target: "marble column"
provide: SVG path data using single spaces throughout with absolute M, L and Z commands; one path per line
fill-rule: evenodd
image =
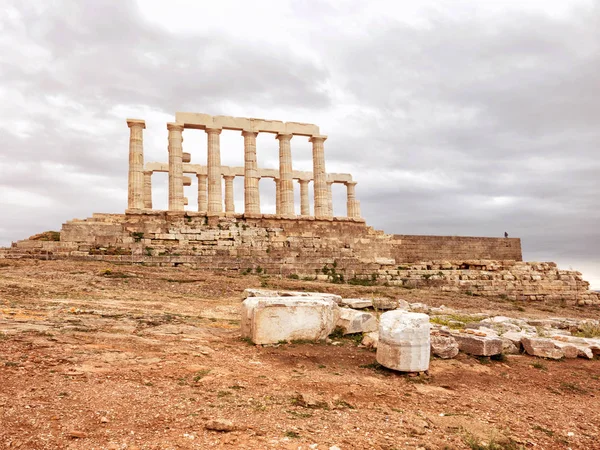
M 208 156 L 207 160 L 208 172 L 208 212 L 213 213 L 221 213 L 223 209 L 221 173 L 220 144 L 220 138 L 221 128 L 206 128 L 208 139 Z
M 292 159 L 290 142 L 293 135 L 291 134 L 278 134 L 275 138 L 279 140 L 279 170 L 280 184 L 281 206 L 281 215 L 287 216 L 291 216 L 295 215 L 294 208 L 294 197 L 292 171 Z
M 245 156 L 244 175 L 244 188 L 245 214 L 260 214 L 259 176 L 257 163 L 256 144 L 256 138 L 258 133 L 251 131 L 245 130 L 241 132 L 244 139 L 244 152 Z
M 329 212 L 328 193 L 328 188 L 326 182 L 326 175 L 324 149 L 324 142 L 327 138 L 327 136 L 312 136 L 309 140 L 313 146 L 313 157 L 314 197 L 314 213 L 315 217 L 327 217 L 331 215 Z
M 208 208 L 207 187 L 207 175 L 201 174 L 197 174 L 198 190 L 198 212 L 207 212 Z
M 280 179 L 278 178 L 274 178 L 275 185 L 276 189 L 276 214 L 279 215 L 281 214 L 281 186 Z
M 153 171 L 144 171 L 143 174 L 144 179 L 143 184 L 143 189 L 144 199 L 143 201 L 144 205 L 144 209 L 152 209 L 152 177 Z
M 137 119 L 127 119 L 127 124 L 130 129 L 129 154 L 128 189 L 128 209 L 140 209 L 144 208 L 144 189 L 143 168 L 144 164 L 143 147 L 143 129 L 145 129 L 145 121 Z
M 332 186 L 333 182 L 329 181 L 326 182 L 327 202 L 327 217 L 332 217 L 334 216 L 333 209 L 333 202 L 332 197 L 333 199 L 332 192 Z
M 235 212 L 234 199 L 234 189 L 233 184 L 235 176 L 227 175 L 224 176 L 225 184 L 225 212 L 229 212 L 231 213 Z
M 309 216 L 310 214 L 309 196 L 309 192 L 308 188 L 309 180 L 299 179 L 300 188 L 301 208 L 301 216 Z
M 360 217 L 360 209 L 359 204 L 356 198 L 355 190 L 356 182 L 354 181 L 344 183 L 347 187 L 347 216 L 350 218 L 356 218 Z
M 169 202 L 168 209 L 172 211 L 184 211 L 183 169 L 183 158 L 182 145 L 183 139 L 182 134 L 184 126 L 178 123 L 167 123 L 167 128 L 169 132 L 168 137 L 169 169 Z

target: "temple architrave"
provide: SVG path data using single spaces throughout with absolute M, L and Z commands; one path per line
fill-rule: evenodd
M 144 166 L 143 141 L 144 119 L 126 119 L 130 130 L 128 204 L 128 210 L 152 210 L 152 174 L 156 172 L 168 172 L 169 182 L 168 211 L 184 211 L 188 202 L 184 194 L 184 186 L 191 186 L 192 178 L 183 174 L 195 175 L 198 187 L 198 211 L 212 215 L 234 213 L 234 178 L 244 177 L 244 216 L 258 218 L 261 214 L 259 184 L 260 180 L 266 178 L 272 179 L 276 188 L 276 214 L 284 218 L 296 218 L 294 199 L 294 180 L 300 184 L 300 217 L 311 217 L 311 206 L 309 202 L 309 185 L 312 181 L 314 203 L 312 208 L 315 219 L 333 218 L 332 186 L 335 182 L 347 186 L 346 217 L 360 221 L 360 205 L 355 192 L 356 183 L 350 174 L 326 173 L 324 143 L 328 136 L 321 135 L 318 126 L 311 124 L 225 116 L 213 116 L 195 113 L 176 113 L 176 122 L 168 123 L 168 163 L 151 162 Z M 221 166 L 220 137 L 223 130 L 241 131 L 244 141 L 244 167 Z M 271 133 L 279 142 L 279 169 L 262 169 L 257 167 L 257 149 L 256 140 L 258 133 Z M 191 152 L 183 152 L 183 133 L 185 129 L 205 131 L 207 138 L 207 165 L 191 164 Z M 302 172 L 293 170 L 292 157 L 292 138 L 298 139 L 307 138 L 312 145 L 313 172 Z M 223 181 L 225 186 L 223 206 Z

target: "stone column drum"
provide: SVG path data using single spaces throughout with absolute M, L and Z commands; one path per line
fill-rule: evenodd
M 381 314 L 379 328 L 379 338 L 376 356 L 377 362 L 384 366 L 398 371 L 417 372 L 428 370 L 430 358 L 430 327 L 429 316 L 425 314 L 395 310 Z
M 299 179 L 301 198 L 301 216 L 309 216 L 310 214 L 309 193 L 308 188 L 309 180 Z
M 143 129 L 145 129 L 145 121 L 138 119 L 127 119 L 127 124 L 130 129 L 129 158 L 128 187 L 128 209 L 144 209 L 144 189 L 143 168 L 144 164 L 143 147 Z
M 357 182 L 353 181 L 345 183 L 347 190 L 347 216 L 351 218 L 356 218 L 360 217 L 360 210 L 359 203 L 356 198 L 355 189 Z
M 207 175 L 201 174 L 197 174 L 198 190 L 198 212 L 207 212 L 208 208 L 207 185 Z
M 223 177 L 225 181 L 225 211 L 229 213 L 235 212 L 234 199 L 234 189 L 233 184 L 235 176 L 227 175 Z
M 281 206 L 281 210 L 280 214 L 286 216 L 292 216 L 295 214 L 294 209 L 293 179 L 292 176 L 292 159 L 290 142 L 293 135 L 291 134 L 278 134 L 275 138 L 279 140 L 279 170 L 280 184 Z
M 275 185 L 276 189 L 276 213 L 277 215 L 281 214 L 281 188 L 280 179 L 278 178 L 274 178 Z
M 143 185 L 144 201 L 144 209 L 152 209 L 152 177 L 153 171 L 144 171 L 143 173 L 144 181 Z
M 314 192 L 314 213 L 315 217 L 326 217 L 330 216 L 329 212 L 327 191 L 325 162 L 324 149 L 324 142 L 327 138 L 327 136 L 313 136 L 309 139 L 313 146 L 313 162 Z
M 208 172 L 208 213 L 221 213 L 223 209 L 221 173 L 220 146 L 220 138 L 221 128 L 206 128 L 206 132 L 208 137 L 208 156 L 207 160 Z
M 178 123 L 168 123 L 167 128 L 169 132 L 168 137 L 169 167 L 169 210 L 174 211 L 184 211 L 183 171 L 183 160 L 182 143 L 183 141 L 182 134 L 184 126 Z
M 332 188 L 333 182 L 329 181 L 326 182 L 327 200 L 327 208 L 328 214 L 327 212 L 327 217 L 333 217 L 333 205 L 332 192 Z
M 260 214 L 259 176 L 258 170 L 256 148 L 256 138 L 258 133 L 251 131 L 243 130 L 242 135 L 244 138 L 244 153 L 245 157 L 244 174 L 244 188 L 245 214 Z

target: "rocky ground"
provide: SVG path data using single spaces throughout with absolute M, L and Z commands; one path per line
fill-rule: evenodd
M 551 317 L 600 319 L 600 308 L 570 305 L 521 304 L 500 298 L 493 299 L 390 287 L 353 286 L 200 271 L 187 268 L 161 268 L 73 262 L 0 260 L 0 447 L 28 449 L 185 449 L 189 448 L 306 449 L 437 449 L 600 448 L 600 359 L 547 360 L 517 353 L 493 360 L 460 354 L 452 360 L 433 359 L 429 375 L 409 376 L 388 371 L 375 364 L 375 352 L 358 346 L 360 340 L 356 335 L 321 344 L 293 343 L 258 348 L 239 338 L 239 313 L 243 290 L 249 287 L 333 292 L 346 297 L 387 297 L 422 303 L 438 309 L 442 305 L 460 312 L 545 320 Z

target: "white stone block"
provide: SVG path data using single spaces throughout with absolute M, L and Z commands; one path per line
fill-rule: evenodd
M 340 314 L 336 326 L 343 330 L 343 334 L 364 333 L 372 332 L 378 330 L 378 323 L 375 315 L 367 312 L 355 311 L 357 310 L 346 308 L 340 308 Z
M 393 310 L 380 315 L 379 338 L 376 359 L 380 364 L 394 370 L 411 372 L 428 370 L 430 358 L 430 326 L 429 317 L 425 314 L 408 312 L 400 310 Z
M 342 297 L 339 295 L 326 293 L 295 291 L 270 290 L 250 288 L 244 289 L 244 298 L 257 297 L 313 297 L 333 300 L 338 305 L 342 303 Z
M 304 340 L 318 341 L 323 340 L 332 332 L 339 317 L 339 308 L 334 300 L 329 298 L 307 297 L 250 297 L 242 303 L 242 316 L 241 321 L 242 337 L 249 338 L 254 344 L 273 344 L 281 341 Z

